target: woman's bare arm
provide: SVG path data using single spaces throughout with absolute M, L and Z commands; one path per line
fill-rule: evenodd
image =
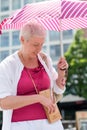
M 4 98 L 0 99 L 0 106 L 1 108 L 6 110 L 11 109 L 16 109 L 29 105 L 36 103 L 40 103 L 45 106 L 48 110 L 50 112 L 54 111 L 55 107 L 55 106 L 52 101 L 52 100 L 47 98 L 43 96 L 38 94 L 38 96 L 36 93 L 35 95 L 23 96 L 8 96 Z
M 8 96 L 4 98 L 0 99 L 0 107 L 3 109 L 15 109 L 26 106 L 30 104 L 31 104 L 35 103 L 40 102 L 39 95 L 32 95 L 30 96 Z

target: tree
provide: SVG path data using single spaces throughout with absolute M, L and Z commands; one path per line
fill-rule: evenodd
M 85 39 L 83 38 L 83 34 L 82 30 L 78 30 L 80 31 L 76 31 L 78 32 L 76 33 L 74 42 L 71 44 L 68 50 L 65 54 L 65 56 L 69 64 L 68 77 L 66 86 L 66 90 L 65 95 L 69 93 L 76 95 L 82 96 L 86 98 L 87 98 L 87 39 Z

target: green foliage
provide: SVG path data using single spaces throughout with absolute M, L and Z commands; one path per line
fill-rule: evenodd
M 76 32 L 78 33 L 76 33 L 74 42 L 71 44 L 68 50 L 65 54 L 65 56 L 69 64 L 69 68 L 68 75 L 67 83 L 66 87 L 67 87 L 65 94 L 71 93 L 77 95 L 82 96 L 86 98 L 87 98 L 87 39 L 84 39 L 83 37 L 83 33 L 80 29 L 79 31 Z

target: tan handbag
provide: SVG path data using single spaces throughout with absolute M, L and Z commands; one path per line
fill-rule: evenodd
M 62 119 L 62 117 L 58 108 L 57 104 L 55 102 L 55 111 L 51 113 L 48 112 L 47 108 L 43 106 L 46 113 L 47 118 L 50 124 L 51 123 L 56 122 L 57 121 L 61 119 Z M 48 98 L 51 98 L 51 89 L 45 89 L 47 90 L 40 91 L 39 94 L 40 94 Z
M 55 111 L 53 113 L 49 113 L 46 107 L 44 106 L 43 106 L 46 113 L 47 118 L 50 124 L 51 123 L 52 123 L 61 119 L 62 118 L 60 112 L 56 103 L 55 104 Z M 49 98 L 53 99 L 50 97 L 54 94 L 51 94 L 51 89 L 48 89 L 38 92 L 37 88 L 33 79 L 29 71 L 26 71 L 28 75 L 31 79 L 35 89 L 36 93 L 44 96 L 48 98 Z

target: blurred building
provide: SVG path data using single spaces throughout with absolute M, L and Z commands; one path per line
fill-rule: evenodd
M 19 37 L 19 31 L 17 30 L 10 30 L 6 31 L 7 30 L 3 31 L 3 33 L 0 37 L 0 61 L 1 61 L 7 56 L 11 54 L 17 50 L 20 46 Z M 52 58 L 53 62 L 54 67 L 55 66 L 57 61 L 61 54 L 60 47 L 60 33 L 56 31 L 48 31 L 47 34 L 47 36 L 45 44 L 43 48 L 43 50 L 49 54 Z M 42 1 L 46 1 L 44 0 L 0 0 L 0 22 L 5 18 L 9 16 L 18 9 L 23 7 L 25 4 L 29 3 L 33 3 Z M 66 52 L 69 46 L 73 39 L 74 33 L 73 29 L 68 31 L 63 31 L 63 42 L 64 52 Z

